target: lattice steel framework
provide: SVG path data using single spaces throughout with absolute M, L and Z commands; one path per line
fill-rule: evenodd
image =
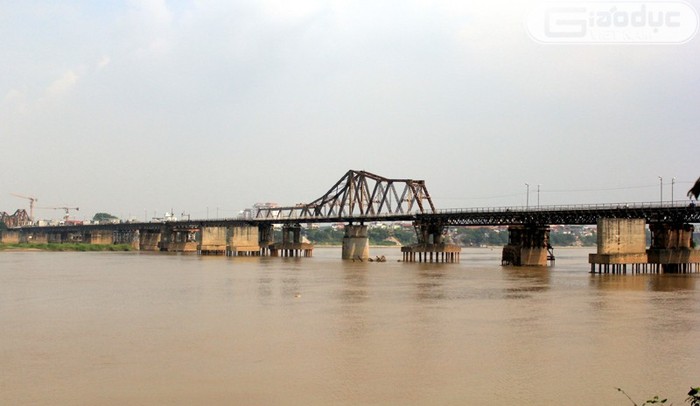
M 25 209 L 17 209 L 13 215 L 9 215 L 8 213 L 4 212 L 0 212 L 0 222 L 4 223 L 9 228 L 19 227 L 24 226 L 30 223 L 30 218 Z
M 390 179 L 364 171 L 358 171 L 350 170 L 321 197 L 308 204 L 303 204 L 287 207 L 263 208 L 257 212 L 256 219 L 334 219 L 351 220 L 355 218 L 374 218 L 402 216 L 409 216 L 419 214 L 435 213 L 435 208 L 423 180 L 401 179 Z
M 418 215 L 418 220 L 426 222 L 434 222 L 438 221 L 447 226 L 500 226 L 522 224 L 561 225 L 594 225 L 599 218 L 643 218 L 649 223 L 700 223 L 700 209 L 694 205 L 687 206 L 679 204 L 675 205 L 659 206 L 652 203 L 639 203 L 637 204 L 598 205 L 555 206 L 538 208 L 505 208 L 450 210 L 444 210 L 434 214 Z

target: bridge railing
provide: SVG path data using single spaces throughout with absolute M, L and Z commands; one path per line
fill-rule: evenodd
M 272 209 L 266 217 L 256 217 L 251 220 L 271 220 L 309 222 L 313 222 L 321 220 L 337 220 L 376 221 L 389 220 L 398 217 L 406 217 L 436 214 L 440 215 L 459 214 L 467 214 L 508 213 L 522 213 L 568 211 L 588 211 L 609 210 L 628 209 L 632 210 L 668 208 L 684 208 L 690 206 L 687 201 L 663 202 L 632 202 L 589 204 L 557 205 L 523 206 L 509 206 L 439 209 L 432 213 L 423 213 L 417 212 L 397 214 L 393 213 L 380 213 L 369 215 L 351 215 L 326 217 L 311 215 L 296 211 L 290 212 L 281 211 L 276 213 Z
M 689 206 L 689 201 L 677 201 L 669 202 L 635 202 L 613 203 L 589 204 L 561 205 L 520 206 L 483 207 L 467 208 L 439 209 L 435 214 L 457 214 L 480 213 L 526 212 L 549 212 L 554 211 L 597 210 L 632 209 L 684 208 Z
M 267 221 L 278 220 L 283 221 L 298 220 L 301 222 L 314 222 L 326 220 L 336 220 L 340 221 L 347 220 L 355 220 L 359 221 L 367 219 L 373 221 L 381 221 L 381 219 L 393 219 L 403 217 L 411 217 L 423 214 L 418 211 L 414 212 L 406 213 L 383 213 L 371 214 L 335 215 L 331 216 L 301 215 L 296 212 L 290 214 L 288 213 L 271 214 L 266 216 L 254 217 L 249 220 L 256 221 Z

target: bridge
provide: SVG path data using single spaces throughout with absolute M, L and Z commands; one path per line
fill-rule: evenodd
M 509 226 L 509 243 L 503 248 L 502 263 L 520 266 L 542 266 L 555 259 L 549 240 L 549 226 L 554 225 L 598 225 L 598 251 L 590 256 L 591 271 L 608 272 L 626 272 L 628 264 L 634 272 L 647 271 L 686 272 L 700 270 L 700 251 L 694 249 L 692 223 L 700 223 L 700 210 L 694 205 L 667 202 L 624 204 L 480 208 L 437 210 L 423 180 L 386 178 L 369 172 L 350 170 L 319 198 L 309 203 L 283 207 L 265 207 L 258 210 L 252 218 L 226 218 L 220 219 L 38 227 L 30 226 L 12 228 L 2 234 L 2 242 L 68 242 L 79 241 L 97 244 L 130 243 L 137 249 L 177 252 L 195 251 L 203 254 L 294 256 L 312 256 L 313 245 L 301 241 L 301 224 L 346 223 L 342 251 L 343 259 L 369 259 L 367 222 L 413 222 L 417 237 L 417 244 L 401 248 L 404 262 L 458 262 L 461 248 L 445 240 L 447 227 L 480 226 Z M 282 225 L 282 241 L 274 241 L 273 230 L 274 225 Z M 651 246 L 646 247 L 646 226 L 652 233 Z

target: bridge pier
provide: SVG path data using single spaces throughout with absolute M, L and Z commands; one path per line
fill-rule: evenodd
M 140 251 L 161 251 L 161 240 L 162 234 L 160 230 L 143 229 L 139 229 L 138 232 L 139 237 L 138 242 Z
M 27 233 L 20 233 L 20 243 L 41 244 L 48 244 L 48 234 L 44 232 L 38 231 L 31 231 Z
M 369 248 L 368 227 L 364 225 L 354 225 L 350 224 L 345 226 L 345 233 L 342 242 L 342 259 L 346 260 L 349 259 L 358 259 L 363 261 L 369 258 Z
M 227 228 L 219 226 L 205 226 L 200 229 L 197 251 L 200 255 L 224 255 L 227 250 Z
M 114 243 L 114 238 L 113 231 L 109 230 L 91 230 L 84 233 L 83 238 L 83 242 L 88 244 L 97 245 L 110 245 Z
M 67 241 L 67 233 L 55 232 L 51 232 L 53 233 L 48 233 L 48 238 L 47 238 L 49 243 L 57 243 L 59 244 L 68 242 Z
M 259 227 L 254 226 L 234 226 L 230 229 L 231 233 L 227 250 L 227 256 L 260 256 L 262 251 L 260 245 Z
M 190 226 L 176 226 L 168 224 L 163 226 L 161 229 L 159 237 L 160 239 L 158 243 L 161 251 L 170 252 L 198 252 L 199 248 L 197 237 L 197 228 Z M 141 235 L 140 239 L 144 237 Z
M 597 254 L 589 254 L 589 262 L 591 266 L 591 273 L 627 273 L 627 265 L 630 265 L 630 270 L 636 273 L 647 271 L 647 260 L 645 227 L 646 223 L 645 219 L 634 219 L 602 218 L 597 221 Z
M 282 231 L 282 242 L 273 244 L 270 249 L 270 255 L 274 257 L 280 256 L 285 257 L 311 257 L 313 252 L 313 245 L 308 243 L 303 243 L 301 240 L 301 224 L 284 224 Z
M 128 230 L 114 230 L 114 244 L 126 244 L 130 245 L 132 249 L 137 250 L 140 248 L 139 237 L 140 239 L 139 231 L 130 229 Z
M 460 259 L 461 247 L 455 244 L 445 243 L 444 238 L 445 227 L 442 224 L 434 222 L 425 222 L 415 221 L 414 226 L 417 235 L 418 243 L 410 246 L 405 246 L 401 248 L 403 262 L 427 262 L 431 263 L 435 262 L 454 263 L 458 263 Z
M 185 228 L 171 228 L 168 233 L 169 239 L 167 249 L 170 252 L 197 252 L 199 249 L 197 238 L 197 228 L 183 227 Z
M 258 244 L 260 248 L 260 256 L 267 256 L 271 255 L 271 250 L 274 243 L 274 228 L 272 224 L 262 224 L 262 223 L 258 225 Z
M 649 249 L 647 250 L 648 262 L 655 272 L 674 273 L 687 273 L 700 270 L 700 251 L 695 249 L 693 238 L 694 226 L 690 224 L 652 223 L 648 226 L 651 232 L 651 244 Z
M 550 230 L 549 226 L 543 225 L 516 225 L 508 227 L 509 235 L 509 243 L 503 248 L 502 255 L 502 265 L 527 266 L 546 266 L 548 260 L 554 262 L 553 250 L 549 238 Z
M 5 231 L 0 232 L 0 242 L 7 244 L 12 244 L 12 243 L 16 244 L 20 242 L 20 232 L 18 231 L 5 230 Z

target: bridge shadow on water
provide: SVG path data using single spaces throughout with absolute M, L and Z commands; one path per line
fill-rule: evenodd
M 590 278 L 590 286 L 603 291 L 614 291 L 618 290 L 643 292 L 647 291 L 658 292 L 667 292 L 690 291 L 695 290 L 698 277 L 697 274 L 657 274 L 653 273 L 639 274 L 629 273 L 631 274 L 592 274 Z

